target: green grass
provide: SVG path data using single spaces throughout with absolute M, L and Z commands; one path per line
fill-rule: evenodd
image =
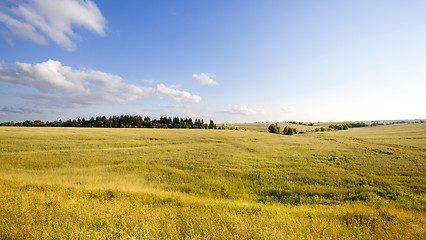
M 404 124 L 351 129 L 344 131 L 321 132 L 290 136 L 279 135 L 258 131 L 175 129 L 26 128 L 0 127 L 0 238 L 121 238 L 156 239 L 160 238 L 267 239 L 425 239 L 426 180 L 426 124 Z

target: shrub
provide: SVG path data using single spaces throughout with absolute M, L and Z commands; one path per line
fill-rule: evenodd
M 268 128 L 268 132 L 273 133 L 280 133 L 280 127 L 276 124 L 270 124 Z

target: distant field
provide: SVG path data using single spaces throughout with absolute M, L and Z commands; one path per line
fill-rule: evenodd
M 95 128 L 34 128 L 0 127 L 0 239 L 90 238 L 179 239 L 373 239 L 426 239 L 426 124 L 403 124 L 358 128 L 342 131 L 320 132 L 289 136 L 266 133 L 267 125 L 259 124 L 241 124 L 233 126 L 248 131 L 181 129 L 117 129 Z M 290 124 L 300 130 L 309 130 L 307 126 Z
M 236 127 L 240 130 L 246 129 L 244 130 L 263 132 L 267 132 L 268 126 L 272 123 L 237 123 L 235 124 L 225 124 L 226 127 L 235 129 Z M 312 126 L 303 125 L 287 123 L 279 122 L 277 123 L 282 129 L 286 126 L 293 128 L 295 128 L 299 131 L 310 131 L 316 129 L 314 128 L 323 127 L 328 128 L 329 124 L 319 124 Z M 218 124 L 218 126 L 223 126 L 220 124 Z
M 286 126 L 288 127 L 298 129 L 296 130 L 305 132 L 308 131 L 312 131 L 317 128 L 322 128 L 328 129 L 330 125 L 338 125 L 342 124 L 342 125 L 350 123 L 351 122 L 320 122 L 300 124 L 296 123 L 278 122 L 277 121 L 278 126 L 283 130 Z M 235 129 L 253 131 L 263 132 L 267 132 L 268 127 L 272 123 L 235 123 L 233 124 L 218 124 L 218 127 L 221 127 L 227 129 Z M 372 122 L 363 122 L 367 124 L 372 124 Z M 313 124 L 313 126 L 308 126 L 308 124 Z

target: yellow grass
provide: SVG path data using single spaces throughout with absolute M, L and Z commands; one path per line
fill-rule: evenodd
M 0 127 L 0 238 L 35 239 L 57 238 L 70 239 L 78 238 L 91 239 L 107 238 L 124 239 L 363 239 L 425 239 L 425 197 L 426 124 L 405 124 L 352 129 L 345 131 L 321 132 L 290 136 L 279 135 L 258 131 L 170 129 L 28 128 Z

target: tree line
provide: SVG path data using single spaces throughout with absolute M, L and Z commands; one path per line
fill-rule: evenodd
M 286 126 L 281 133 L 281 127 L 276 123 L 274 124 L 270 124 L 268 128 L 268 132 L 272 133 L 288 135 L 295 135 L 293 134 L 304 133 L 302 132 L 298 132 L 297 129 Z
M 338 130 L 348 130 L 349 128 L 353 128 L 368 127 L 372 126 L 385 125 L 382 123 L 374 122 L 370 124 L 363 122 L 354 122 L 354 123 L 336 124 L 329 125 L 327 131 Z M 313 131 L 323 131 L 327 130 L 323 127 L 318 130 L 317 129 L 317 128 Z
M 340 124 L 333 124 L 329 126 L 329 129 L 339 130 L 343 130 L 351 128 L 364 127 L 381 125 L 385 125 L 382 123 L 378 122 L 374 122 L 370 124 L 363 122 L 346 122 L 348 123 Z M 296 124 L 309 126 L 313 126 L 316 124 L 312 123 L 307 123 L 301 122 L 291 121 L 287 123 Z
M 347 122 L 349 123 L 339 124 L 333 124 L 328 126 L 328 129 L 324 127 L 319 128 L 315 128 L 309 132 L 327 131 L 348 130 L 346 129 L 352 128 L 367 127 L 371 126 L 384 125 L 383 123 L 374 122 L 370 124 L 362 122 Z M 272 123 L 274 124 L 270 124 L 268 128 L 268 132 L 272 133 L 288 135 L 291 135 L 304 133 L 304 131 L 298 131 L 294 128 L 293 128 L 286 126 L 282 132 L 280 126 L 276 123 Z M 297 123 L 293 121 L 288 123 L 303 125 L 313 126 L 313 124 L 312 123 L 306 124 L 301 122 Z
M 101 116 L 93 117 L 88 120 L 84 118 L 75 120 L 68 120 L 64 121 L 60 120 L 56 120 L 52 122 L 47 121 L 45 122 L 38 120 L 33 121 L 27 120 L 24 122 L 8 122 L 0 123 L 0 126 L 12 126 L 35 127 L 93 127 L 116 128 L 179 128 L 202 129 L 217 129 L 216 125 L 211 119 L 209 123 L 205 123 L 202 119 L 198 119 L 173 117 L 160 117 L 160 119 L 151 119 L 148 117 L 125 115 L 119 116 L 111 116 L 108 118 L 105 116 Z

